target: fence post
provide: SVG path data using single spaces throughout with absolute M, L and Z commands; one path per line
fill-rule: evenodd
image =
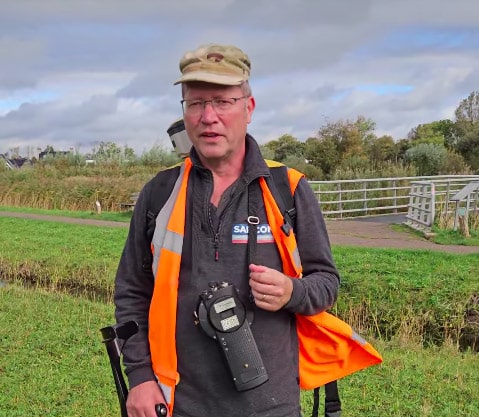
M 367 197 L 367 182 L 363 182 L 362 186 L 364 190 L 363 195 L 363 205 L 364 213 L 366 216 L 368 212 Z
M 431 182 L 431 190 L 430 209 L 430 217 L 431 215 L 429 226 L 432 227 L 434 223 L 435 217 L 435 205 L 436 207 L 435 198 L 436 192 L 435 187 L 435 183 L 433 182 Z
M 423 223 L 428 224 L 429 224 L 429 214 L 427 210 L 427 201 L 426 197 L 428 193 L 427 192 L 427 186 L 426 184 L 422 184 L 421 189 L 420 206 L 420 211 L 419 209 L 420 215 L 420 219 Z
M 393 180 L 392 184 L 393 188 L 393 202 L 394 208 L 393 212 L 396 213 L 398 212 L 397 207 L 397 195 L 396 180 Z
M 342 204 L 342 194 L 341 183 L 338 183 L 337 186 L 339 194 L 338 204 L 338 208 L 340 211 L 340 218 L 342 218 L 343 217 L 342 212 L 343 209 Z
M 470 234 L 468 224 L 468 210 L 463 208 L 460 208 L 458 212 L 459 228 L 460 232 L 464 237 L 469 238 Z

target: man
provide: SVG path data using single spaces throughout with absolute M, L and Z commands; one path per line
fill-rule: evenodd
M 296 172 L 297 182 L 294 186 L 294 202 L 297 215 L 294 225 L 294 234 L 287 234 L 288 239 L 296 237 L 301 262 L 299 267 L 285 269 L 286 252 L 295 252 L 295 247 L 285 250 L 277 243 L 283 238 L 272 223 L 272 203 L 264 180 L 271 175 L 256 142 L 246 131 L 256 105 L 248 83 L 251 65 L 248 56 L 235 46 L 207 45 L 184 55 L 180 62 L 181 78 L 174 84 L 181 84 L 184 124 L 194 147 L 180 170 L 173 171 L 178 178 L 171 196 L 158 216 L 153 243 L 153 261 L 148 238 L 145 234 L 149 201 L 162 189 L 155 189 L 155 179 L 146 184 L 138 199 L 117 274 L 115 288 L 116 317 L 118 322 L 136 320 L 141 330 L 124 345 L 123 354 L 130 387 L 127 406 L 130 417 L 155 417 L 155 404 L 166 403 L 175 417 L 253 416 L 300 417 L 299 395 L 298 344 L 295 315 L 311 315 L 328 309 L 337 299 L 339 276 L 333 261 L 324 221 L 317 201 L 306 180 Z M 211 282 L 227 282 L 232 285 L 252 320 L 250 326 L 253 337 L 247 342 L 255 345 L 267 375 L 258 385 L 246 390 L 238 389 L 218 341 L 208 335 L 192 314 L 198 310 L 200 295 L 211 288 Z

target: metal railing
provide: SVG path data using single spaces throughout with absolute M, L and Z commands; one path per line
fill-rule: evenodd
M 472 212 L 475 216 L 479 211 L 479 181 L 472 181 L 467 185 L 460 191 L 450 198 L 449 201 L 455 203 L 455 209 L 454 222 L 453 229 L 456 230 L 458 226 L 459 217 L 466 217 Z M 463 207 L 460 205 L 464 202 Z
M 404 177 L 321 181 L 309 181 L 325 216 L 331 218 L 344 218 L 383 214 L 407 213 L 409 209 L 411 188 L 414 182 L 426 181 L 435 185 L 436 201 L 438 196 L 445 196 L 441 200 L 446 202 L 446 211 L 451 197 L 470 182 L 479 180 L 479 175 L 444 175 L 440 176 Z
M 466 217 L 471 212 L 476 213 L 478 209 L 479 178 L 470 178 L 466 179 L 456 178 L 444 180 L 412 182 L 406 223 L 411 227 L 417 229 L 429 229 L 434 223 L 436 211 L 439 211 L 443 219 L 454 218 L 454 224 L 453 229 L 456 230 L 457 226 L 457 220 L 459 215 L 460 203 L 465 200 L 466 202 L 466 207 L 462 209 Z
M 413 181 L 411 185 L 410 197 L 408 207 L 408 212 L 406 217 L 406 221 L 412 228 L 419 229 L 429 228 L 434 224 L 436 201 L 435 202 L 436 190 L 436 186 L 434 182 L 430 181 Z

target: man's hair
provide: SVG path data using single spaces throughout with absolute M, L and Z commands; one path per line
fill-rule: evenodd
M 244 96 L 248 97 L 252 95 L 252 91 L 248 79 L 241 84 L 241 88 Z

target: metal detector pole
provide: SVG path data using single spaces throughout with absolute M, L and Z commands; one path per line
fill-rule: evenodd
M 126 406 L 128 391 L 122 371 L 120 358 L 121 352 L 121 344 L 130 337 L 138 332 L 138 324 L 134 321 L 130 321 L 125 323 L 105 327 L 100 330 L 102 334 L 103 338 L 109 358 L 120 406 L 121 412 L 121 417 L 128 417 Z M 156 404 L 155 410 L 158 417 L 162 417 L 167 415 L 167 408 L 165 404 Z

